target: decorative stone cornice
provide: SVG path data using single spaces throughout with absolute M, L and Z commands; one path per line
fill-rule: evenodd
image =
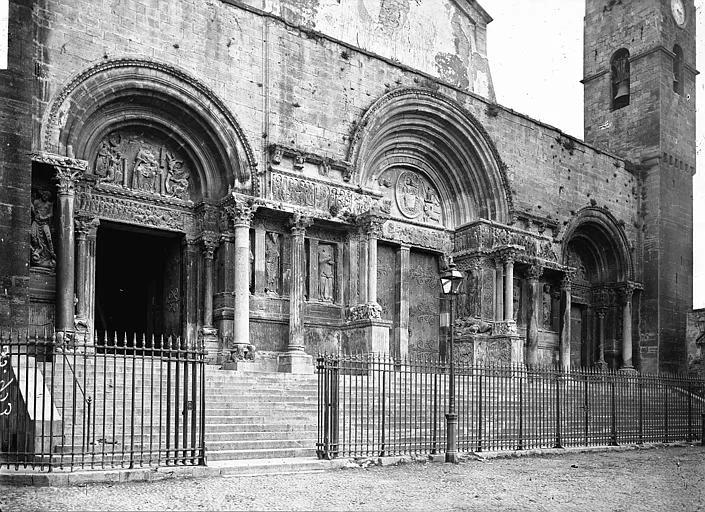
M 100 223 L 99 219 L 95 217 L 84 215 L 78 215 L 74 217 L 75 235 L 76 239 L 85 239 L 89 237 L 94 238 L 96 235 L 96 230 Z
M 73 169 L 78 171 L 85 172 L 88 168 L 88 161 L 70 157 L 67 157 L 56 154 L 44 152 L 32 152 L 31 157 L 32 161 L 53 166 L 56 168 Z
M 292 218 L 290 219 L 288 223 L 292 233 L 295 236 L 304 236 L 307 228 L 313 224 L 313 220 L 312 218 L 301 213 L 296 212 Z

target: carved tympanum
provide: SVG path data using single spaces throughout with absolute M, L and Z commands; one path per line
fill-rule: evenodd
M 99 182 L 158 195 L 183 199 L 189 199 L 191 186 L 189 168 L 184 157 L 174 148 L 170 147 L 157 136 L 125 131 L 117 131 L 110 134 L 100 142 L 93 164 L 93 172 L 98 178 Z
M 397 174 L 393 192 L 397 207 L 402 216 L 411 219 L 415 219 L 432 224 L 440 224 L 442 220 L 442 213 L 439 195 L 433 186 L 420 174 L 410 170 L 390 170 L 380 178 L 380 183 L 388 183 L 392 180 L 395 173 Z

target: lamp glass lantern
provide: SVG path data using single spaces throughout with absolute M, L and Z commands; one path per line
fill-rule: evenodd
M 440 279 L 443 295 L 456 295 L 459 293 L 461 285 L 463 281 L 463 275 L 456 267 L 454 263 L 451 263 L 445 271 L 440 275 Z

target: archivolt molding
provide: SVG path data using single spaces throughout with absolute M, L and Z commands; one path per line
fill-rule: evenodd
M 210 141 L 218 150 L 214 163 L 227 169 L 211 169 L 210 172 L 230 171 L 235 181 L 252 183 L 252 189 L 256 193 L 256 159 L 244 132 L 235 117 L 213 91 L 184 71 L 167 64 L 139 58 L 120 58 L 99 63 L 75 75 L 54 98 L 45 113 L 40 143 L 44 152 L 72 155 L 72 149 L 66 143 L 70 131 L 79 129 L 85 116 L 91 117 L 101 105 L 117 99 L 125 99 L 130 93 L 158 98 L 160 94 L 174 104 L 176 110 L 181 106 L 211 131 Z M 114 71 L 124 73 L 117 77 Z M 105 74 L 105 80 L 98 79 Z
M 436 185 L 446 186 L 446 195 L 455 196 L 458 205 L 454 214 L 455 226 L 474 220 L 471 216 L 479 216 L 510 224 L 514 215 L 513 199 L 507 175 L 507 168 L 490 136 L 479 121 L 458 102 L 432 90 L 411 88 L 401 88 L 385 94 L 368 109 L 356 127 L 351 139 L 347 160 L 353 165 L 353 180 L 361 185 L 375 178 L 383 169 L 378 168 L 384 161 L 389 162 L 391 155 L 427 158 L 431 166 L 436 168 L 436 176 L 428 176 Z M 448 146 L 439 149 L 438 145 L 427 141 L 427 137 L 434 137 Z M 461 204 L 473 195 L 478 204 Z M 416 120 L 412 117 L 424 115 Z
M 591 240 L 596 247 L 603 252 L 608 250 L 612 251 L 617 265 L 617 280 L 624 281 L 634 279 L 634 264 L 630 244 L 625 232 L 618 221 L 610 211 L 605 208 L 594 206 L 588 206 L 578 211 L 562 235 L 562 252 L 561 256 L 563 264 L 568 265 L 568 246 L 583 230 L 595 229 L 604 237 L 606 244 L 601 244 L 597 241 Z

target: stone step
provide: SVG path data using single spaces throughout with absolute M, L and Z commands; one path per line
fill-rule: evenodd
M 210 423 L 206 422 L 206 433 L 212 433 L 229 432 L 235 435 L 240 432 L 266 432 L 271 431 L 286 432 L 309 431 L 317 431 L 317 424 L 314 422 L 282 422 L 276 423 L 268 422 L 267 424 L 235 423 L 228 422 L 220 423 Z
M 282 458 L 302 457 L 313 458 L 316 456 L 316 451 L 315 446 L 312 448 L 265 448 L 253 450 L 215 450 L 207 452 L 208 461 L 218 461 L 228 460 L 251 459 Z
M 265 431 L 238 431 L 206 432 L 206 444 L 234 441 L 253 441 L 258 440 L 262 441 L 267 440 L 289 440 L 316 439 L 318 434 L 316 429 L 311 430 L 303 429 L 287 430 L 272 429 Z
M 252 450 L 257 450 L 273 448 L 284 449 L 315 449 L 317 440 L 316 436 L 311 438 L 283 439 L 234 439 L 226 441 L 208 442 L 206 444 L 208 451 Z
M 222 476 L 231 477 L 270 475 L 296 474 L 321 472 L 332 469 L 331 462 L 318 460 L 312 457 L 298 457 L 255 459 L 252 458 L 243 460 L 212 460 L 209 453 L 209 466 L 218 468 Z
M 284 418 L 272 417 L 267 417 L 263 415 L 249 415 L 245 416 L 225 415 L 219 415 L 207 414 L 206 419 L 206 425 L 216 423 L 265 424 L 287 423 L 292 424 L 308 422 L 309 423 L 316 418 L 316 415 L 300 415 L 288 416 Z

